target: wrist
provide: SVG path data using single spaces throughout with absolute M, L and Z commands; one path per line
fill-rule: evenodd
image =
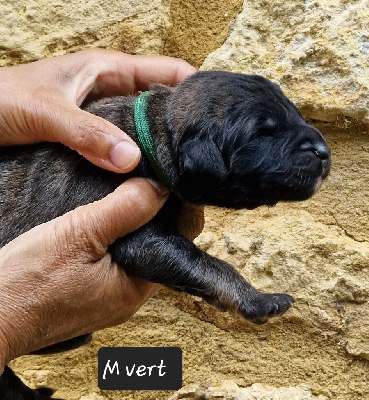
M 27 353 L 31 350 L 29 347 L 30 341 L 35 339 L 36 336 L 31 324 L 33 315 L 27 307 L 29 301 L 25 292 L 21 289 L 24 277 L 21 270 L 18 274 L 19 268 L 12 256 L 12 252 L 7 251 L 7 245 L 0 250 L 0 347 L 0 368 L 1 374 L 5 365 L 13 359 Z

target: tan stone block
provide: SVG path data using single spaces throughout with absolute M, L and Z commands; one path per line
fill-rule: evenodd
M 284 91 L 300 108 L 306 117 L 324 121 L 334 121 L 341 116 L 345 116 L 369 123 L 369 1 L 363 0 L 354 2 L 330 0 L 319 1 L 309 0 L 297 2 L 291 1 L 246 0 L 242 12 L 231 27 L 228 38 L 223 45 L 208 56 L 203 65 L 202 69 L 219 69 L 260 74 L 279 83 Z

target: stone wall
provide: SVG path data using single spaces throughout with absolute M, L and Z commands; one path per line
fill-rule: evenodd
M 165 54 L 183 57 L 202 69 L 218 69 L 261 74 L 278 82 L 307 118 L 312 118 L 332 146 L 333 169 L 320 192 L 309 201 L 249 211 L 231 211 L 208 208 L 205 230 L 196 241 L 201 248 L 233 264 L 253 285 L 262 290 L 288 292 L 296 298 L 295 306 L 284 316 L 263 326 L 252 326 L 236 316 L 219 312 L 196 298 L 164 290 L 144 306 L 127 324 L 95 333 L 92 343 L 82 348 L 54 356 L 25 356 L 13 362 L 14 369 L 31 385 L 47 385 L 58 389 L 55 396 L 65 399 L 245 399 L 369 399 L 369 244 L 369 140 L 365 124 L 368 120 L 369 52 L 369 2 L 365 0 L 312 0 L 296 1 L 268 0 L 229 1 L 159 0 L 147 1 L 85 0 L 77 3 L 60 0 L 43 1 L 5 0 L 0 5 L 1 27 L 0 64 L 9 65 L 96 46 L 143 54 Z M 96 351 L 103 346 L 180 346 L 184 356 L 184 388 L 179 392 L 101 392 L 96 385 Z

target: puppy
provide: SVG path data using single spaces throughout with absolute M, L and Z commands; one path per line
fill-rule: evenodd
M 259 76 L 247 75 L 217 71 L 213 72 L 199 72 L 188 78 L 175 89 L 156 84 L 138 100 L 134 96 L 103 99 L 87 106 L 86 110 L 111 122 L 124 130 L 142 147 L 138 134 L 142 120 L 147 121 L 152 135 L 153 154 L 144 154 L 139 165 L 133 172 L 123 175 L 102 170 L 90 163 L 75 152 L 59 144 L 42 144 L 2 149 L 0 155 L 0 247 L 34 226 L 50 220 L 76 207 L 102 198 L 131 176 L 141 176 L 162 180 L 172 191 L 165 205 L 153 220 L 136 231 L 116 241 L 110 248 L 113 259 L 128 273 L 173 289 L 201 297 L 207 302 L 223 310 L 231 310 L 256 323 L 265 323 L 269 317 L 283 314 L 293 304 L 293 298 L 286 294 L 265 294 L 255 289 L 230 265 L 201 251 L 193 243 L 179 235 L 176 229 L 176 221 L 182 202 L 186 202 L 239 209 L 252 209 L 262 205 L 274 205 L 279 201 L 296 201 L 308 199 L 320 186 L 330 169 L 330 149 L 319 131 L 305 122 L 296 108 L 283 94 L 277 85 Z

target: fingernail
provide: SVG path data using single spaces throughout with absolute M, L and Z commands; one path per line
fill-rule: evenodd
M 132 143 L 128 141 L 120 141 L 113 147 L 110 153 L 110 160 L 117 168 L 122 169 L 127 169 L 136 163 L 139 155 L 140 151 L 138 147 Z
M 164 196 L 168 194 L 169 192 L 169 190 L 162 184 L 156 181 L 151 179 L 147 179 L 148 182 L 153 186 L 160 196 Z

